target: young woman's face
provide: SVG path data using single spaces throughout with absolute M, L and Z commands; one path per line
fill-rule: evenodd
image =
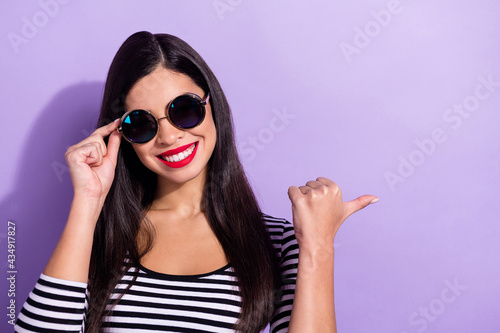
M 158 121 L 158 133 L 151 141 L 141 144 L 134 144 L 133 147 L 137 155 L 144 165 L 166 181 L 179 184 L 184 183 L 199 177 L 204 177 L 207 164 L 213 152 L 216 142 L 216 130 L 213 120 L 210 104 L 205 105 L 206 114 L 202 123 L 193 129 L 182 130 L 175 127 L 165 118 Z M 191 80 L 188 76 L 170 71 L 160 66 L 151 73 L 138 81 L 129 92 L 125 101 L 125 107 L 126 111 L 141 109 L 149 111 L 158 119 L 166 116 L 168 105 L 173 99 L 186 93 L 193 93 L 205 99 L 205 92 Z

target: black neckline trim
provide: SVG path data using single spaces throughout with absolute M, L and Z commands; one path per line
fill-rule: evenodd
M 177 275 L 157 272 L 152 270 L 145 267 L 141 264 L 139 264 L 139 269 L 144 272 L 148 275 L 150 275 L 163 279 L 190 280 L 197 279 L 208 276 L 217 274 L 218 273 L 226 270 L 231 267 L 230 263 L 228 263 L 228 264 L 220 268 L 210 272 L 200 274 L 190 275 Z

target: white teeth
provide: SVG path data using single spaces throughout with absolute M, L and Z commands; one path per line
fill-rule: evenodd
M 184 151 L 174 155 L 165 156 L 161 156 L 161 158 L 169 162 L 176 162 L 184 160 L 186 158 L 191 155 L 194 150 L 195 146 L 195 144 L 194 144 Z

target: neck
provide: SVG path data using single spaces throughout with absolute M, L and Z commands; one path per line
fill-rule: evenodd
M 198 214 L 202 211 L 201 210 L 205 180 L 206 179 L 205 170 L 202 175 L 184 183 L 174 183 L 158 176 L 158 184 L 155 195 L 155 198 L 150 209 L 153 210 L 167 210 L 183 216 L 190 216 Z

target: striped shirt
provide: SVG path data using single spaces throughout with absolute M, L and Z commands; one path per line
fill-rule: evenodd
M 233 268 L 229 265 L 210 273 L 198 275 L 180 276 L 157 273 L 140 266 L 138 277 L 129 290 L 125 290 L 132 278 L 132 269 L 124 275 L 111 296 L 110 303 L 120 294 L 125 291 L 120 301 L 112 308 L 112 312 L 104 318 L 101 332 L 203 332 L 235 332 L 234 326 L 241 312 L 241 300 L 237 283 Z M 54 278 L 41 274 L 36 286 L 30 294 L 19 315 L 15 328 L 17 332 L 83 332 L 85 315 L 87 307 L 87 284 Z M 283 285 L 280 295 L 279 306 L 270 324 L 270 332 L 277 333 L 287 332 L 294 295 L 298 261 L 298 248 L 292 224 L 284 220 L 264 215 L 264 220 L 281 263 Z

